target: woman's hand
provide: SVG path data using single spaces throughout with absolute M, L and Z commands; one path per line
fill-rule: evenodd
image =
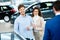
M 35 30 L 37 26 L 34 24 L 33 23 L 33 27 Z

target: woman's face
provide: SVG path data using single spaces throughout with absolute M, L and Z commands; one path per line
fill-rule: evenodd
M 38 9 L 35 9 L 33 12 L 34 15 L 38 15 L 39 12 Z

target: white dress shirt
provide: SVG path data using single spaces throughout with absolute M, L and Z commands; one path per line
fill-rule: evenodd
M 43 18 L 37 15 L 33 17 L 33 21 L 36 26 L 37 26 L 34 30 L 35 32 L 39 32 L 38 31 L 42 29 L 40 28 L 43 28 L 41 24 L 45 23 L 43 21 L 45 20 Z

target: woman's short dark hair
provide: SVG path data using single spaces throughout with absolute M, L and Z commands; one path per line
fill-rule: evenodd
M 18 11 L 21 7 L 25 7 L 24 8 L 26 7 L 22 4 L 21 3 L 18 7 Z
M 54 7 L 56 11 L 60 11 L 60 1 L 55 1 L 53 5 L 53 7 Z
M 41 11 L 39 7 L 35 7 L 32 12 L 32 17 L 34 17 L 34 14 L 33 13 L 36 8 L 38 11 L 38 15 L 42 17 L 42 15 Z

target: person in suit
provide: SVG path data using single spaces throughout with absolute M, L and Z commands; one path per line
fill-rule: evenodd
M 33 22 L 35 26 L 34 31 L 35 40 L 41 40 L 41 39 L 43 35 L 43 29 L 44 27 L 43 26 L 44 20 L 42 16 L 42 14 L 39 7 L 35 7 L 33 10 L 32 14 Z
M 45 26 L 45 30 L 43 40 L 60 40 L 60 1 L 56 1 L 55 3 L 54 1 L 53 8 L 54 12 L 56 16 L 50 20 L 47 21 Z

